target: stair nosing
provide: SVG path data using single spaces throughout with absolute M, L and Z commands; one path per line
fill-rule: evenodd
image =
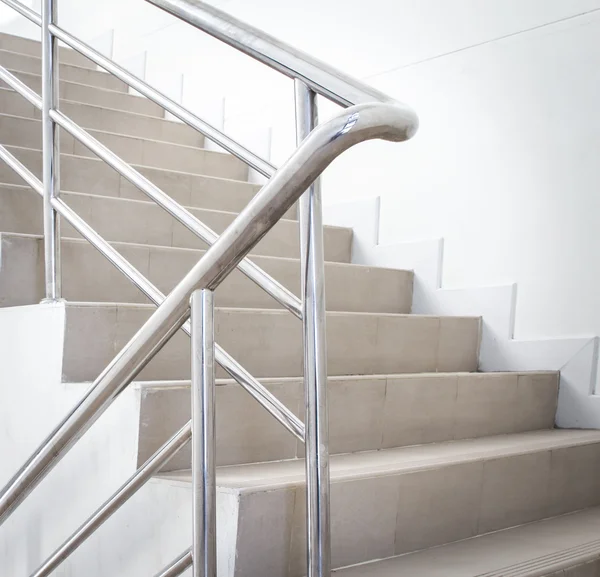
M 183 247 L 179 247 L 121 241 L 114 241 L 106 240 L 111 246 L 132 247 L 143 249 L 154 249 L 184 253 L 197 253 L 206 252 L 207 249 Z M 399 269 L 354 263 L 349 263 L 325 260 L 325 265 L 332 267 L 359 269 L 369 269 L 382 270 L 408 274 L 414 274 L 412 270 L 408 269 Z M 262 259 L 266 259 L 276 262 L 287 262 L 293 264 L 299 264 L 300 258 L 256 254 L 250 253 L 249 260 Z M 0 237 L 7 237 L 14 236 L 39 240 L 43 240 L 43 234 L 4 232 L 0 230 Z M 92 246 L 85 238 L 62 236 L 60 241 L 71 243 Z
M 201 174 L 182 171 L 165 168 L 158 168 L 153 166 L 136 164 L 130 164 L 135 168 L 149 169 L 171 173 L 181 174 L 194 177 L 199 177 L 237 183 L 252 186 L 258 186 L 259 188 L 263 185 L 259 185 L 246 181 L 210 175 Z M 69 153 L 61 152 L 61 156 L 77 158 L 105 164 L 101 159 L 90 156 L 83 156 Z M 11 145 L 4 145 L 6 149 L 10 151 L 14 149 L 19 150 L 24 150 L 37 153 L 41 155 L 42 151 L 41 149 Z M 24 186 L 19 184 L 1 183 L 0 184 L 6 186 Z M 106 196 L 106 198 L 117 198 L 125 200 L 138 200 L 136 199 L 130 199 L 123 197 L 114 197 Z M 78 192 L 72 191 L 76 194 L 90 194 L 88 193 Z M 92 196 L 105 196 L 103 195 L 89 195 Z M 346 227 L 336 227 L 339 228 L 348 228 Z M 148 202 L 146 201 L 138 201 L 139 202 Z
M 239 162 L 243 162 L 230 154 L 197 146 L 175 143 L 141 136 L 125 134 L 79 125 L 86 131 L 120 137 L 125 139 L 147 141 L 149 142 L 163 144 L 180 149 L 188 149 L 198 151 L 212 155 L 226 156 L 233 158 Z M 0 111 L 0 118 L 4 117 L 38 123 L 42 123 L 41 118 L 25 117 Z M 129 111 L 99 107 L 103 109 L 115 110 L 119 112 L 130 113 Z M 154 116 L 140 115 L 149 118 L 160 120 L 165 120 Z M 69 101 L 61 100 L 61 102 L 72 102 L 87 105 L 86 103 L 80 103 L 76 101 Z
M 81 86 L 95 90 L 128 96 L 140 100 L 146 100 L 155 104 L 163 111 L 162 107 L 146 97 L 131 93 L 116 90 L 109 88 L 96 86 L 79 82 L 69 79 L 60 78 L 59 83 L 63 83 L 72 84 L 77 86 Z M 41 79 L 43 75 L 32 72 L 19 70 L 5 67 L 8 72 L 36 77 Z M 15 92 L 13 89 L 8 86 L 0 86 L 0 89 Z M 83 104 L 88 104 L 84 102 L 80 102 Z M 96 71 L 96 69 L 87 69 L 92 70 Z M 80 101 L 72 101 L 76 103 Z
M 600 430 L 577 430 L 561 431 L 554 429 L 496 435 L 471 439 L 447 441 L 422 445 L 365 451 L 335 455 L 331 457 L 331 478 L 333 483 L 351 482 L 363 479 L 401 475 L 476 462 L 485 462 L 518 456 L 600 443 Z M 263 467 L 272 469 L 289 465 L 295 467 L 299 471 L 290 470 L 268 475 L 268 471 L 261 476 L 259 471 L 250 478 L 236 480 L 232 478 L 226 480 L 217 478 L 217 487 L 235 490 L 240 494 L 285 488 L 299 487 L 305 484 L 303 458 L 222 466 L 217 468 L 217 473 L 238 472 L 243 475 L 244 470 Z M 402 463 L 397 460 L 380 464 L 356 462 L 362 457 L 374 455 L 398 455 L 417 451 L 418 455 Z M 476 447 L 471 451 L 436 457 L 424 457 L 423 452 L 431 452 L 436 448 L 458 445 Z M 171 482 L 188 483 L 189 469 L 156 475 L 157 480 Z M 516 439 L 520 437 L 522 441 L 517 445 L 492 448 L 486 448 L 484 443 L 499 439 Z M 355 462 L 340 467 L 337 462 L 342 460 Z M 535 436 L 543 437 L 536 441 Z
M 63 62 L 59 62 L 60 66 L 75 68 L 79 70 L 84 70 L 88 72 L 95 72 L 105 74 L 116 78 L 117 77 L 106 71 L 101 67 L 94 68 L 90 68 L 82 66 L 75 64 Z M 3 54 L 12 54 L 27 58 L 38 60 L 40 63 L 40 71 L 42 67 L 41 63 L 43 58 L 37 56 L 0 48 L 0 56 Z M 26 71 L 18 71 L 21 72 L 28 72 Z M 72 51 L 74 52 L 80 54 L 76 51 Z M 122 81 L 124 84 L 127 84 Z M 2 65 L 1 61 L 0 65 Z M 96 64 L 93 65 L 97 66 Z
M 424 314 L 402 313 L 373 312 L 367 311 L 326 311 L 327 316 L 335 316 L 388 317 L 414 319 L 451 319 L 456 320 L 461 319 L 476 320 L 480 320 L 480 316 L 428 315 Z M 81 308 L 98 307 L 106 308 L 123 306 L 125 307 L 145 309 L 155 309 L 156 305 L 148 303 L 108 302 L 82 301 L 65 301 L 66 307 L 77 307 Z M 274 315 L 286 315 L 291 314 L 286 309 L 273 309 L 258 307 L 249 307 L 215 306 L 216 310 L 225 312 L 234 311 L 241 313 L 256 313 Z
M 502 558 L 497 555 L 498 549 L 510 546 L 511 541 L 518 544 L 523 538 L 536 541 L 535 529 L 540 527 L 542 536 L 548 535 L 548 527 L 558 526 L 551 535 L 564 534 L 566 528 L 561 524 L 582 519 L 587 524 L 590 515 L 600 516 L 600 507 L 596 506 L 587 509 L 571 512 L 468 538 L 420 550 L 334 569 L 333 575 L 357 577 L 359 575 L 380 575 L 379 572 L 371 573 L 370 569 L 385 564 L 386 575 L 397 574 L 397 570 L 404 571 L 407 567 L 394 567 L 393 562 L 415 559 L 418 565 L 410 567 L 411 570 L 426 571 L 428 560 L 435 561 L 435 575 L 441 574 L 442 567 L 440 561 L 447 563 L 453 561 L 443 558 L 444 552 L 454 552 L 454 558 L 464 560 L 468 563 L 470 558 L 481 559 L 477 550 L 478 544 L 483 544 L 485 555 L 489 555 L 489 563 L 495 567 L 490 570 L 471 570 L 467 567 L 459 569 L 464 577 L 540 577 L 552 574 L 565 569 L 585 564 L 600 557 L 600 539 L 587 540 L 508 565 L 502 565 Z M 589 528 L 590 535 L 595 535 L 594 527 Z M 491 544 L 497 539 L 499 543 L 495 546 Z M 542 546 L 542 551 L 547 547 Z

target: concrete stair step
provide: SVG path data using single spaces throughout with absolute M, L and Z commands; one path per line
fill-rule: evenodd
M 600 506 L 586 510 L 536 522 L 478 537 L 418 552 L 334 571 L 337 577 L 390 577 L 413 576 L 442 577 L 594 577 L 600 573 L 600 539 L 597 538 L 600 530 Z
M 85 129 L 92 129 L 119 134 L 139 137 L 148 139 L 201 148 L 204 143 L 204 137 L 193 129 L 182 123 L 168 120 L 154 115 L 150 116 L 129 111 L 109 108 L 105 106 L 71 101 L 67 100 L 61 100 L 60 109 L 63 113 Z M 12 89 L 0 88 L 0 109 L 2 113 L 25 118 L 41 119 L 41 112 Z M 7 142 L 2 137 L 3 144 L 12 144 Z
M 411 309 L 413 272 L 407 271 L 329 262 L 325 264 L 327 309 L 335 311 L 409 313 Z M 85 240 L 65 238 L 61 245 L 63 289 L 63 298 L 72 301 L 150 303 L 133 284 Z M 41 302 L 44 293 L 43 270 L 43 237 L 0 233 L 0 252 L 2 266 L 0 270 L 0 306 L 16 306 Z M 205 251 L 126 243 L 113 243 L 114 248 L 157 286 L 164 294 L 168 294 L 203 255 Z M 276 302 L 240 272 L 236 271 L 226 279 L 217 292 L 216 301 L 218 306 L 232 307 L 280 308 Z M 259 256 L 253 256 L 251 260 L 296 294 L 300 293 L 300 259 Z M 24 293 L 22 287 L 28 287 Z
M 89 85 L 121 92 L 128 92 L 128 86 L 120 80 L 104 71 L 91 69 L 91 68 L 73 64 L 61 63 L 59 72 L 60 78 L 67 80 Z M 2 49 L 0 52 L 0 65 L 6 68 L 36 74 L 40 74 L 42 69 L 41 57 L 23 54 Z
M 259 190 L 261 186 L 245 182 L 144 166 L 134 165 L 137 170 L 175 200 L 184 206 L 236 212 L 240 212 Z M 61 186 L 63 190 L 115 198 L 148 201 L 148 197 L 123 177 L 99 159 L 72 155 L 61 154 Z M 40 150 L 7 146 L 6 148 L 40 178 L 42 171 L 42 154 Z M 4 162 L 0 162 L 0 183 L 11 186 L 0 186 L 5 189 L 18 187 L 24 183 L 19 176 Z M 297 211 L 293 208 L 286 214 L 287 218 L 294 218 Z
M 107 241 L 124 242 L 183 248 L 206 248 L 205 243 L 153 202 L 148 202 L 86 194 L 64 192 L 61 197 L 70 206 Z M 38 195 L 23 187 L 0 186 L 0 231 L 27 234 L 42 234 L 42 203 Z M 253 254 L 287 257 L 299 257 L 299 240 L 298 221 L 280 220 L 253 250 Z M 332 262 L 349 262 L 350 258 L 352 231 L 346 228 L 326 226 L 324 230 L 325 258 Z M 236 218 L 236 213 L 206 209 L 190 208 L 190 212 L 217 233 L 221 233 Z M 63 237 L 79 237 L 69 224 L 65 224 L 61 230 Z
M 328 312 L 327 317 L 328 375 L 336 375 L 476 371 L 480 334 L 480 319 L 473 317 L 449 317 L 364 313 Z M 302 372 L 301 323 L 287 311 L 263 309 L 216 308 L 216 341 L 256 377 L 276 377 L 299 376 Z M 66 332 L 63 359 L 63 380 L 67 382 L 94 380 L 156 309 L 149 305 L 68 302 L 66 306 Z M 140 374 L 141 380 L 169 380 L 190 379 L 190 344 L 188 336 L 180 330 Z M 225 376 L 219 368 L 218 376 Z
M 332 565 L 337 568 L 407 553 L 595 506 L 600 503 L 597 479 L 600 472 L 600 431 L 554 430 L 503 435 L 484 438 L 331 456 Z M 221 526 L 219 559 L 235 559 L 235 576 L 298 577 L 305 574 L 305 496 L 303 459 L 220 467 L 217 471 L 218 515 Z M 191 498 L 190 471 L 162 473 L 155 482 L 177 486 Z M 401 575 L 431 575 L 407 572 Z
M 433 373 L 328 377 L 330 454 L 339 454 L 547 429 L 553 428 L 558 392 L 558 374 L 551 372 L 524 372 L 520 373 Z M 217 464 L 225 465 L 293 459 L 304 455 L 304 447 L 276 421 L 233 380 L 223 378 L 217 382 Z M 138 467 L 142 464 L 191 418 L 190 385 L 187 381 L 136 383 L 139 393 L 139 408 Z M 261 381 L 280 401 L 303 420 L 304 403 L 302 378 L 270 379 Z M 185 447 L 167 466 L 167 470 L 190 468 L 190 447 Z
M 104 107 L 112 109 L 123 110 L 145 115 L 163 118 L 165 113 L 162 108 L 146 98 L 132 94 L 104 89 L 62 79 L 59 84 L 59 91 L 60 99 L 66 101 L 72 101 Z M 42 92 L 42 81 L 41 74 L 37 74 L 8 70 L 38 94 Z M 28 103 L 21 97 L 14 101 L 5 96 L 2 104 L 13 114 L 24 116 L 30 115 L 29 108 L 19 108 L 19 101 L 28 107 Z M 11 90 L 4 82 L 0 80 L 0 87 Z
M 42 50 L 40 41 L 4 33 L 0 33 L 0 50 L 41 58 Z M 96 69 L 96 65 L 78 52 L 66 47 L 59 47 L 59 61 L 65 64 L 69 64 L 85 68 Z
M 236 180 L 243 180 L 247 178 L 248 172 L 247 166 L 232 155 L 191 146 L 180 145 L 146 138 L 92 129 L 87 129 L 91 135 L 128 163 L 148 166 Z M 3 144 L 33 149 L 41 149 L 42 137 L 42 122 L 38 119 L 9 115 L 0 113 L 0 133 Z M 67 133 L 61 130 L 61 153 L 97 158 L 91 150 Z

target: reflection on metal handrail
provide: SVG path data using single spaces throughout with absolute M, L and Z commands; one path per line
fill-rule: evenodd
M 344 107 L 369 102 L 395 102 L 389 96 L 268 34 L 235 18 L 223 11 L 199 0 L 145 0 L 150 3 L 177 17 L 245 54 L 295 80 L 300 80 L 316 93 L 321 95 Z

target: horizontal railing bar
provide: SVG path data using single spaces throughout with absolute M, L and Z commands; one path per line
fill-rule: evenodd
M 54 36 L 98 65 L 187 124 L 241 160 L 246 164 L 267 178 L 271 177 L 276 170 L 274 166 L 222 132 L 168 97 L 142 80 L 61 28 L 51 24 L 48 29 Z
M 140 489 L 150 478 L 161 470 L 191 439 L 191 420 L 176 433 L 157 451 L 107 500 L 60 546 L 50 556 L 30 577 L 45 577 L 49 575 L 59 566 L 106 521 Z
M 189 300 L 193 292 L 201 288 L 216 289 L 238 264 L 284 215 L 311 184 L 336 157 L 355 144 L 372 139 L 403 141 L 413 136 L 417 126 L 417 120 L 412 110 L 397 105 L 369 104 L 354 107 L 335 116 L 312 131 L 300 146 L 244 209 L 198 262 L 186 275 L 98 377 L 84 396 L 70 411 L 12 478 L 0 494 L 0 523 L 4 521 L 45 477 L 164 346 L 189 318 L 190 310 Z
M 213 245 L 218 240 L 218 235 L 178 203 L 108 148 L 75 123 L 61 112 L 56 110 L 51 110 L 50 115 L 55 122 L 138 188 L 183 225 L 209 245 Z M 245 258 L 237 265 L 240 271 L 298 318 L 301 318 L 301 307 L 300 300 L 290 291 L 266 273 L 249 259 Z
M 373 102 L 393 102 L 392 98 L 364 83 L 258 29 L 237 19 L 221 10 L 198 0 L 146 0 L 151 4 L 186 22 L 260 62 L 293 79 L 297 79 L 305 83 L 315 92 L 345 107 L 352 105 Z
M 55 209 L 65 219 L 106 258 L 157 306 L 161 304 L 165 298 L 164 294 L 159 290 L 105 240 L 99 235 L 67 205 L 61 199 L 53 198 L 52 205 Z M 215 359 L 239 384 L 277 420 L 287 429 L 301 441 L 304 442 L 304 424 L 282 403 L 220 346 L 216 344 L 215 351 Z M 191 333 L 188 321 L 181 328 L 189 337 Z
M 19 2 L 12 0 L 0 0 L 5 4 L 10 7 L 35 24 L 41 27 L 42 22 L 41 15 L 37 14 L 35 11 Z
M 191 567 L 193 563 L 191 548 L 186 551 L 174 560 L 166 567 L 159 572 L 155 577 L 177 577 L 187 569 Z
M 43 185 L 41 181 L 14 156 L 4 146 L 0 145 L 0 159 L 4 161 L 9 166 L 36 192 L 41 196 L 43 196 Z
M 4 80 L 8 85 L 38 109 L 41 110 L 42 106 L 42 100 L 40 96 L 5 68 L 0 65 L 0 79 Z

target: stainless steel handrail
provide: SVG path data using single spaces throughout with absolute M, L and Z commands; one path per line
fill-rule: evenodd
M 333 159 L 352 146 L 369 139 L 404 140 L 413 130 L 414 116 L 411 110 L 388 104 L 369 104 L 353 107 L 316 128 L 210 248 L 203 257 L 165 299 L 156 311 L 99 376 L 81 401 L 72 409 L 64 420 L 41 445 L 0 494 L 0 521 L 4 520 L 41 481 L 109 406 L 116 397 L 138 374 L 171 337 L 186 321 L 189 315 L 189 299 L 194 290 L 201 288 L 215 289 L 236 266 L 239 262 L 286 212 Z
M 173 577 L 192 565 L 194 577 L 216 576 L 215 380 L 214 361 L 219 362 L 259 402 L 289 430 L 305 443 L 307 488 L 307 568 L 309 577 L 324 577 L 330 575 L 329 486 L 323 248 L 320 189 L 315 179 L 331 160 L 355 143 L 374 138 L 398 141 L 409 139 L 418 128 L 415 113 L 371 88 L 198 0 L 153 0 L 149 1 L 295 80 L 299 148 L 219 238 L 126 163 L 58 110 L 58 38 L 127 82 L 128 73 L 57 26 L 57 0 L 42 0 L 42 18 L 15 0 L 0 0 L 42 27 L 42 99 L 6 70 L 0 67 L 0 78 L 42 111 L 44 179 L 42 183 L 1 145 L 0 156 L 43 197 L 46 279 L 46 295 L 49 300 L 60 299 L 59 214 L 74 224 L 75 228 L 158 306 L 157 310 L 96 380 L 90 389 L 0 493 L 0 523 L 17 507 L 180 327 L 190 335 L 190 296 L 194 313 L 192 332 L 192 421 L 164 445 L 41 566 L 33 577 L 45 577 L 55 568 L 179 449 L 192 437 L 193 547 L 174 561 L 159 575 Z M 202 238 L 204 233 L 215 244 L 166 298 L 60 199 L 58 127 L 62 127 Z M 213 342 L 214 290 L 239 263 L 244 272 L 303 321 L 306 426 Z M 283 288 L 273 291 L 268 278 L 258 267 L 245 272 L 243 258 L 311 184 L 300 205 L 302 301 Z M 132 77 L 151 99 L 175 109 L 175 115 L 202 132 L 221 138 L 234 154 L 266 176 L 272 175 L 273 167 L 141 81 Z M 344 106 L 363 102 L 316 129 L 315 94 L 321 94 Z
M 42 25 L 42 17 L 32 9 L 24 5 L 16 0 L 2 0 L 2 2 L 12 8 L 20 14 L 35 24 L 41 27 Z
M 345 107 L 366 102 L 393 102 L 392 98 L 368 85 L 349 76 L 321 61 L 250 25 L 239 20 L 219 9 L 199 0 L 145 0 L 148 2 L 175 16 L 290 78 L 301 81 L 313 91 Z
M 193 562 L 191 549 L 189 549 L 175 559 L 159 572 L 155 577 L 176 577 L 192 566 Z

